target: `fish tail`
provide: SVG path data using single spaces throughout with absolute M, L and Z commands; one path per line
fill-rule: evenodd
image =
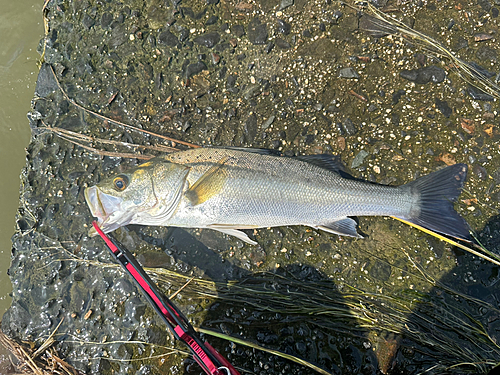
M 453 204 L 461 193 L 467 173 L 467 164 L 455 164 L 432 173 L 407 184 L 402 187 L 408 189 L 413 196 L 419 196 L 418 204 L 411 211 L 409 217 L 398 217 L 402 219 L 421 226 L 433 231 L 456 238 L 471 241 L 468 224 L 454 209 Z

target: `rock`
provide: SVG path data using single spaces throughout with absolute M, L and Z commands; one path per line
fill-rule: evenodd
M 163 44 L 165 44 L 170 47 L 175 47 L 179 41 L 175 35 L 173 34 L 168 30 L 167 30 L 163 32 L 158 36 L 158 43 Z
M 109 27 L 113 20 L 113 18 L 112 14 L 108 13 L 104 13 L 101 17 L 100 23 L 102 28 L 104 29 Z
M 253 112 L 247 119 L 245 123 L 244 128 L 245 135 L 247 142 L 251 143 L 254 140 L 257 133 L 257 117 Z
M 283 10 L 293 5 L 294 5 L 294 0 L 282 0 L 280 4 L 279 10 Z
M 233 25 L 231 28 L 231 33 L 237 37 L 242 37 L 244 34 L 245 36 L 245 30 L 243 25 Z
M 492 101 L 495 99 L 492 95 L 486 93 L 478 88 L 471 85 L 469 85 L 467 89 L 467 93 L 475 100 Z
M 496 50 L 485 45 L 483 45 L 478 49 L 476 53 L 476 57 L 481 61 L 488 63 L 491 61 L 497 62 L 497 54 Z
M 447 118 L 449 118 L 450 117 L 452 113 L 452 109 L 451 108 L 446 101 L 441 101 L 440 99 L 436 98 L 435 101 L 436 106 L 441 113 Z
M 351 67 L 346 67 L 348 68 L 342 68 L 339 72 L 339 77 L 342 78 L 350 78 L 348 79 L 355 78 L 359 78 L 359 74 Z
M 198 62 L 191 64 L 188 65 L 186 69 L 185 74 L 186 78 L 189 78 L 199 73 L 204 70 L 207 70 L 207 66 L 202 61 L 198 61 Z
M 212 25 L 216 23 L 218 21 L 218 17 L 214 15 L 212 15 L 206 22 L 205 24 L 208 25 Z
M 276 116 L 275 115 L 271 115 L 262 125 L 262 128 L 263 130 L 268 128 L 274 121 Z
M 280 38 L 277 38 L 275 41 L 276 45 L 281 49 L 287 49 L 291 48 L 291 45 L 286 41 Z
M 109 44 L 112 47 L 117 47 L 123 44 L 128 40 L 128 36 L 126 32 L 125 26 L 123 24 L 119 24 L 121 25 L 117 25 L 112 31 L 111 34 L 111 38 Z
M 12 337 L 17 337 L 27 328 L 30 323 L 31 319 L 30 314 L 21 305 L 14 301 L 9 309 L 8 309 L 3 316 L 1 324 L 2 324 L 2 330 L 7 336 Z
M 287 35 L 290 33 L 291 29 L 291 25 L 288 23 L 282 20 L 278 19 L 278 32 L 285 34 L 283 35 Z
M 405 90 L 399 90 L 393 94 L 392 98 L 392 102 L 393 104 L 397 104 L 402 96 L 407 94 Z
M 431 82 L 435 83 L 439 83 L 443 81 L 446 77 L 446 73 L 443 69 L 436 66 L 429 66 L 421 68 L 412 70 L 404 70 L 400 72 L 400 77 L 414 82 L 418 84 L 425 84 Z
M 357 133 L 357 131 L 356 127 L 352 121 L 348 118 L 345 118 L 342 122 L 341 127 L 342 125 L 343 133 L 344 133 L 350 136 L 351 136 Z
M 474 62 L 468 62 L 467 65 L 471 68 L 473 69 L 473 73 L 477 76 L 480 77 L 481 75 L 487 77 L 487 78 L 491 78 L 495 76 L 496 74 L 495 72 L 489 71 L 487 69 L 480 65 Z
M 35 94 L 37 97 L 44 98 L 50 94 L 58 90 L 58 85 L 54 78 L 53 74 L 51 70 L 50 65 L 46 64 L 43 64 L 40 70 L 37 80 Z
M 220 35 L 216 32 L 211 32 L 206 34 L 200 35 L 194 39 L 194 42 L 205 47 L 210 48 L 214 47 L 220 40 Z
M 257 16 L 250 21 L 248 28 L 248 36 L 249 40 L 252 44 L 257 45 L 266 44 L 268 36 L 267 25 L 261 22 Z
M 362 164 L 364 160 L 369 154 L 367 151 L 363 150 L 361 150 L 354 158 L 351 164 L 351 168 L 353 169 L 357 168 L 362 165 Z
M 95 25 L 95 20 L 87 14 L 85 14 L 82 20 L 82 24 L 88 29 Z

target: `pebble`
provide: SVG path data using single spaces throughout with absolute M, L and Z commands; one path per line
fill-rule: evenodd
M 277 38 L 275 41 L 276 45 L 281 49 L 287 49 L 291 48 L 291 45 L 286 41 L 280 38 Z
M 351 164 L 351 168 L 353 169 L 357 168 L 362 165 L 362 164 L 364 160 L 369 154 L 368 152 L 364 150 L 360 150 L 359 152 L 354 158 Z
M 294 0 L 282 0 L 280 4 L 279 11 L 283 10 L 293 5 L 294 5 Z
M 404 90 L 399 90 L 393 94 L 392 97 L 392 103 L 395 104 L 399 103 L 400 98 L 404 95 L 406 95 L 406 91 Z
M 248 142 L 252 142 L 254 140 L 257 133 L 257 117 L 253 112 L 247 119 L 245 122 L 244 130 L 246 138 Z
M 245 36 L 245 30 L 243 25 L 233 25 L 231 28 L 231 33 L 237 37 L 242 37 L 244 34 Z
M 113 20 L 113 18 L 112 14 L 108 13 L 104 13 L 101 17 L 100 24 L 103 29 L 108 28 Z
M 348 68 L 344 68 L 340 69 L 339 73 L 339 77 L 342 78 L 349 78 L 347 79 L 355 78 L 359 78 L 359 74 L 351 67 L 346 67 Z
M 186 78 L 189 78 L 199 73 L 204 70 L 207 70 L 207 66 L 202 61 L 198 61 L 198 62 L 191 64 L 188 65 L 186 69 L 186 73 L 185 74 Z
M 263 130 L 268 128 L 274 121 L 276 116 L 275 115 L 271 115 L 262 125 L 262 128 Z
M 447 101 L 441 101 L 440 99 L 436 98 L 435 100 L 436 108 L 447 118 L 449 118 L 450 117 L 452 113 L 452 109 L 451 108 L 448 104 Z
M 467 93 L 475 100 L 489 101 L 493 101 L 494 97 L 475 87 L 471 85 L 469 85 L 467 89 Z
M 429 66 L 421 68 L 412 70 L 404 70 L 400 72 L 400 77 L 419 84 L 425 84 L 430 82 L 437 83 L 443 82 L 446 77 L 446 72 L 442 68 L 435 66 Z
M 178 38 L 168 30 L 167 30 L 163 32 L 158 36 L 158 43 L 167 45 L 168 46 L 173 47 L 177 45 L 178 43 Z
M 212 15 L 206 22 L 205 24 L 207 25 L 211 25 L 216 23 L 218 21 L 218 17 L 214 15 Z
M 483 166 L 476 164 L 475 163 L 472 167 L 472 169 L 474 173 L 479 179 L 484 181 L 487 179 L 488 175 L 487 171 L 486 170 Z
M 88 29 L 95 25 L 95 20 L 87 14 L 85 14 L 82 20 L 82 24 Z
M 212 32 L 200 35 L 194 39 L 194 42 L 205 47 L 210 48 L 214 47 L 220 40 L 220 35 L 216 32 Z
M 251 43 L 255 45 L 259 45 L 267 43 L 268 34 L 267 27 L 266 23 L 262 23 L 257 16 L 250 21 L 248 28 L 248 38 Z
M 290 33 L 291 29 L 291 25 L 285 21 L 278 19 L 278 32 L 285 34 L 283 35 L 287 35 Z
M 342 121 L 341 125 L 341 129 L 339 129 L 341 133 L 342 136 L 344 133 L 350 136 L 351 136 L 357 133 L 357 131 L 356 127 L 352 121 L 348 118 L 346 118 Z

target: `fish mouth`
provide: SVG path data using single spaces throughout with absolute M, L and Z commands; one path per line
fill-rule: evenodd
M 92 216 L 96 217 L 98 225 L 104 233 L 108 233 L 124 225 L 128 224 L 124 217 L 124 213 L 121 212 L 121 206 L 123 199 L 103 193 L 96 185 L 85 189 L 84 194 L 86 202 L 91 212 Z M 92 227 L 89 231 L 89 236 L 94 237 L 99 233 Z

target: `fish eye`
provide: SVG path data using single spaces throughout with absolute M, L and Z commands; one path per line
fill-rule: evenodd
M 120 175 L 116 177 L 115 177 L 113 181 L 113 185 L 116 191 L 123 191 L 128 185 L 128 178 L 124 175 Z

